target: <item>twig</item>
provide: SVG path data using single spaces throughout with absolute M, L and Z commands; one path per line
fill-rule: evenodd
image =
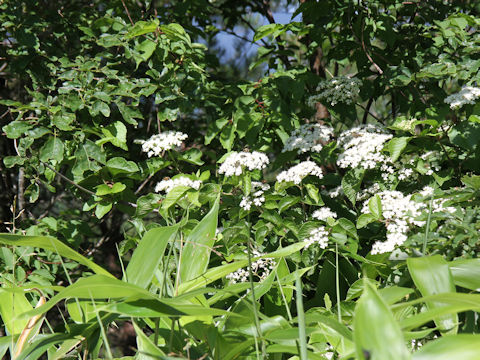
M 144 180 L 134 193 L 136 195 L 141 191 L 146 184 L 150 181 L 153 176 L 153 174 L 148 177 L 148 178 Z
M 82 186 L 71 180 L 67 177 L 59 172 L 48 164 L 42 161 L 41 163 L 52 171 L 61 178 L 66 181 L 72 185 L 85 192 L 91 195 L 95 195 L 95 192 L 92 191 L 87 189 Z
M 358 103 L 355 104 L 360 107 L 364 110 L 371 116 L 375 119 L 380 122 L 383 122 L 380 118 L 373 114 L 370 110 L 366 108 L 362 105 Z
M 121 0 L 122 3 L 131 24 L 134 25 L 134 24 L 131 17 L 128 9 L 124 1 L 125 0 Z
M 373 97 L 371 97 L 368 102 L 366 107 L 366 111 L 364 113 L 362 121 L 362 124 L 366 124 L 366 121 L 368 116 L 370 112 L 370 108 L 373 102 Z

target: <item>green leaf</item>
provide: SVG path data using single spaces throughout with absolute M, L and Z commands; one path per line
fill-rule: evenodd
M 358 229 L 362 228 L 375 221 L 377 219 L 372 214 L 368 213 L 369 214 L 362 214 L 358 217 L 356 226 Z
M 97 203 L 95 210 L 95 216 L 99 219 L 100 219 L 109 212 L 112 208 L 113 204 L 109 202 L 100 202 L 102 203 Z
M 124 103 L 120 101 L 119 100 L 116 104 L 124 120 L 128 123 L 136 126 L 139 123 L 134 119 L 143 119 L 143 115 L 141 113 L 138 109 L 131 106 L 129 106 Z
M 137 345 L 138 355 L 137 353 L 136 359 L 141 360 L 151 360 L 162 359 L 166 354 L 157 346 L 153 342 L 150 338 L 145 335 L 141 328 L 137 325 L 136 321 L 132 321 L 135 331 L 137 335 L 136 339 Z
M 116 299 L 133 297 L 140 298 L 157 300 L 157 297 L 145 290 L 135 285 L 124 282 L 113 277 L 102 275 L 92 275 L 92 276 L 81 278 L 73 284 L 67 287 L 54 296 L 48 301 L 44 305 L 22 314 L 21 318 L 29 317 L 42 314 L 46 312 L 56 305 L 61 300 L 68 298 L 99 299 Z
M 387 146 L 390 153 L 390 155 L 392 162 L 393 162 L 397 161 L 403 150 L 404 150 L 411 138 L 409 137 L 395 137 L 390 140 Z
M 28 131 L 30 129 L 34 126 L 25 121 L 17 121 L 19 120 L 11 122 L 10 123 L 2 128 L 3 132 L 4 131 L 8 138 L 13 139 L 18 139 Z
M 7 245 L 33 247 L 40 248 L 51 251 L 61 256 L 75 261 L 89 268 L 98 274 L 113 276 L 109 272 L 76 252 L 72 249 L 55 238 L 47 236 L 27 236 L 7 234 L 0 234 L 0 243 Z
M 126 269 L 126 278 L 128 282 L 147 289 L 153 277 L 155 272 L 162 260 L 167 244 L 172 241 L 175 237 L 178 229 L 178 225 L 175 226 L 154 228 L 146 232 L 142 239 L 137 246 Z
M 200 166 L 204 164 L 204 161 L 201 160 L 202 155 L 203 155 L 202 151 L 196 148 L 192 148 L 183 153 L 178 154 L 178 160 L 187 162 L 191 164 L 198 165 Z
M 58 164 L 63 160 L 64 152 L 64 147 L 63 143 L 59 138 L 55 137 L 51 137 L 44 145 L 40 150 L 40 160 L 46 162 L 51 159 L 55 160 Z
M 100 100 L 98 100 L 93 103 L 92 107 L 89 108 L 90 115 L 95 116 L 96 116 L 100 113 L 102 113 L 105 117 L 109 117 L 110 115 L 110 109 L 109 105 Z
M 455 292 L 455 287 L 451 273 L 447 262 L 439 255 L 433 256 L 407 259 L 407 265 L 411 276 L 415 284 L 423 296 L 439 294 L 444 293 Z M 446 315 L 438 318 L 434 321 L 440 330 L 450 333 L 456 333 L 458 328 L 458 316 L 456 315 Z M 427 303 L 428 309 L 434 309 L 445 305 L 441 303 L 432 301 Z
M 276 37 L 285 31 L 284 29 L 284 25 L 282 24 L 268 24 L 260 27 L 256 30 L 253 41 L 255 42 L 267 36 L 271 35 L 275 38 Z
M 453 359 L 470 360 L 479 360 L 480 339 L 480 335 L 463 334 L 444 337 L 429 342 L 420 348 L 413 356 L 413 360 L 449 360 Z
M 366 282 L 364 291 L 355 309 L 354 323 L 353 324 L 357 358 L 364 360 L 396 360 L 409 359 L 410 355 L 405 345 L 405 340 L 398 324 L 395 320 L 390 310 L 373 285 Z
M 17 165 L 23 165 L 26 159 L 19 156 L 5 156 L 3 160 L 4 163 L 7 168 L 11 168 Z
M 17 317 L 21 314 L 29 311 L 33 308 L 23 293 L 19 292 L 11 292 L 4 289 L 0 288 L 0 313 L 2 321 L 6 328 L 8 334 L 13 335 L 20 334 L 26 326 L 28 322 L 28 319 L 21 319 Z
M 180 278 L 182 283 L 196 278 L 204 274 L 208 267 L 209 260 L 211 251 L 214 243 L 218 220 L 219 202 L 219 196 L 209 212 L 197 225 L 192 231 L 187 238 L 182 252 L 180 265 Z
M 103 196 L 105 195 L 118 193 L 123 191 L 126 189 L 126 185 L 122 183 L 118 182 L 110 186 L 106 184 L 102 184 L 96 187 L 97 190 L 96 193 L 97 196 Z
M 369 209 L 371 213 L 377 220 L 381 219 L 382 215 L 382 206 L 380 197 L 376 194 L 369 200 L 368 205 Z
M 122 122 L 117 121 L 110 125 L 106 127 L 101 129 L 105 137 L 97 141 L 96 144 L 101 145 L 106 144 L 104 143 L 110 142 L 114 145 L 124 150 L 128 150 L 126 144 L 126 140 L 127 130 L 125 126 Z
M 463 287 L 468 289 L 476 291 L 480 291 L 480 261 L 479 257 L 474 259 L 459 259 L 448 263 L 450 271 L 452 275 L 455 285 Z
M 356 204 L 356 198 L 362 182 L 364 174 L 364 169 L 359 169 L 355 168 L 357 169 L 352 169 L 347 172 L 342 179 L 341 183 L 343 191 L 352 204 Z
M 475 190 L 480 190 L 480 176 L 478 175 L 474 175 L 468 176 L 466 175 L 461 178 L 461 181 L 467 186 L 474 189 Z
M 137 172 L 139 171 L 139 169 L 136 163 L 132 161 L 128 161 L 125 159 L 121 157 L 116 157 L 109 159 L 106 164 L 106 165 L 108 169 L 111 173 L 112 175 L 125 174 Z
M 157 28 L 159 23 L 158 20 L 154 19 L 156 20 L 148 22 L 144 21 L 140 21 L 136 22 L 134 26 L 129 30 L 126 36 L 127 40 L 128 39 L 156 31 Z

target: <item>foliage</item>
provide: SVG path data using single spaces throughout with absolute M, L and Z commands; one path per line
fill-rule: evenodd
M 86 1 L 46 3 L 4 0 L 0 2 L 2 75 L 0 108 L 2 159 L 2 207 L 0 315 L 5 331 L 0 339 L 0 354 L 19 359 L 101 358 L 316 359 L 476 359 L 479 345 L 480 279 L 479 245 L 480 145 L 480 35 L 480 7 L 475 1 L 452 2 L 338 1 L 144 1 Z M 240 25 L 255 29 L 250 43 L 260 46 L 248 69 L 234 69 L 213 48 L 222 32 L 236 33 Z M 288 24 L 275 23 L 274 6 L 295 9 Z M 255 14 L 269 23 L 260 26 L 251 22 Z

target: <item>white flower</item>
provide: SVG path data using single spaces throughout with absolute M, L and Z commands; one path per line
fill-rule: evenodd
M 445 103 L 449 104 L 451 109 L 457 109 L 462 107 L 466 104 L 475 104 L 476 99 L 480 98 L 480 88 L 471 86 L 467 86 L 462 88 L 460 92 L 451 95 L 445 98 L 444 101 Z
M 251 171 L 258 169 L 259 170 L 263 169 L 269 164 L 269 160 L 267 156 L 263 153 L 256 151 L 251 152 L 233 152 L 229 154 L 229 155 L 222 164 L 219 169 L 219 174 L 225 174 L 225 176 L 234 176 L 232 175 L 240 176 L 245 168 Z
M 323 100 L 333 106 L 339 103 L 351 104 L 359 94 L 361 82 L 359 79 L 345 76 L 338 76 L 340 77 L 335 77 L 329 80 L 325 80 L 319 83 L 317 90 L 321 93 L 311 96 L 308 100 L 308 106 L 314 107 L 315 103 Z
M 270 189 L 270 186 L 261 182 L 256 181 L 252 181 L 251 183 L 252 189 L 251 187 L 252 192 L 251 196 L 243 197 L 240 203 L 240 207 L 246 211 L 251 209 L 252 204 L 258 207 L 262 205 L 265 201 L 264 192 Z
M 363 125 L 344 131 L 338 138 L 338 144 L 344 151 L 338 156 L 337 165 L 342 168 L 355 168 L 360 167 L 366 169 L 373 169 L 379 164 L 386 164 L 390 159 L 381 153 L 386 141 L 390 140 L 394 136 L 384 133 L 383 129 L 374 125 Z
M 277 182 L 292 182 L 298 185 L 306 176 L 311 175 L 316 176 L 321 179 L 323 175 L 321 168 L 312 161 L 304 161 L 292 167 L 288 170 L 284 171 L 277 175 Z
M 192 180 L 189 178 L 183 176 L 173 179 L 169 179 L 163 180 L 156 185 L 155 190 L 156 193 L 163 191 L 166 193 L 168 193 L 173 189 L 176 187 L 183 186 L 192 188 L 196 190 L 198 190 L 203 182 L 200 180 Z
M 173 131 L 167 131 L 160 134 L 154 135 L 147 140 L 136 140 L 136 142 L 142 144 L 142 151 L 147 153 L 148 157 L 155 156 L 160 156 L 163 151 L 172 149 L 181 146 L 183 140 L 185 140 L 188 136 L 184 133 Z
M 335 198 L 339 196 L 344 194 L 341 184 L 335 188 L 330 190 L 322 190 L 322 194 L 329 196 L 331 198 Z
M 402 245 L 407 239 L 407 234 L 411 225 L 422 226 L 424 222 L 415 220 L 421 213 L 425 205 L 420 203 L 417 203 L 411 199 L 411 195 L 405 195 L 398 191 L 385 190 L 376 194 L 381 198 L 382 214 L 386 221 L 386 228 L 387 232 L 386 241 L 376 241 L 372 247 L 371 254 L 379 254 L 392 251 L 398 246 Z M 362 213 L 369 213 L 368 199 L 363 204 Z
M 262 258 L 264 259 L 259 259 L 251 263 L 252 275 L 257 276 L 261 282 L 262 281 L 265 280 L 275 266 L 277 264 L 273 258 Z M 238 270 L 227 275 L 226 278 L 233 283 L 242 282 L 247 282 L 249 277 L 248 269 L 242 268 Z M 264 255 L 256 250 L 252 250 L 252 257 L 258 257 Z M 247 253 L 246 249 L 244 253 Z
M 286 141 L 285 145 L 282 152 L 297 150 L 298 153 L 304 153 L 308 151 L 320 152 L 324 144 L 328 143 L 332 138 L 333 134 L 333 130 L 330 126 L 317 124 L 303 124 L 299 128 L 294 130 Z
M 337 214 L 327 207 L 323 207 L 319 209 L 314 211 L 314 214 L 313 212 L 312 217 L 323 221 L 328 220 L 326 219 L 330 217 L 333 218 L 337 218 Z
M 432 196 L 433 196 L 434 192 L 434 188 L 430 186 L 427 185 L 419 192 L 423 197 L 428 198 Z
M 306 243 L 305 248 L 309 248 L 312 244 L 316 243 L 320 248 L 325 249 L 328 245 L 328 232 L 325 228 L 324 226 L 320 226 L 317 228 L 313 229 L 310 233 L 310 237 L 309 237 L 304 240 Z

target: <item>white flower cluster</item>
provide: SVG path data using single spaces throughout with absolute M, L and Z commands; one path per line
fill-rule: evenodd
M 402 245 L 407 239 L 407 233 L 411 225 L 421 226 L 425 223 L 414 219 L 421 214 L 424 204 L 417 203 L 411 199 L 411 195 L 405 195 L 398 191 L 385 190 L 376 194 L 380 197 L 382 206 L 382 214 L 386 221 L 386 228 L 387 230 L 386 241 L 376 241 L 372 247 L 371 254 L 379 254 L 393 251 L 398 246 Z M 363 203 L 362 213 L 369 213 L 368 200 Z
M 336 198 L 342 195 L 344 195 L 344 193 L 341 185 L 338 186 L 330 190 L 322 190 L 322 194 L 330 197 L 331 198 Z
M 147 153 L 148 157 L 156 156 L 160 156 L 163 151 L 168 150 L 181 146 L 183 140 L 185 140 L 188 136 L 184 133 L 173 131 L 167 131 L 162 133 L 154 135 L 147 140 L 138 140 L 135 142 L 142 144 L 142 151 Z
M 316 243 L 320 248 L 325 249 L 328 245 L 328 232 L 324 226 L 319 226 L 311 231 L 310 233 L 310 237 L 309 237 L 304 240 L 306 244 L 305 247 L 306 248 L 310 247 L 312 244 Z
M 332 106 L 336 105 L 338 103 L 352 104 L 360 92 L 361 81 L 356 78 L 345 76 L 340 76 L 327 80 L 321 81 L 316 89 L 319 93 L 317 95 L 311 96 L 308 100 L 308 106 L 314 107 L 316 102 L 325 101 Z
M 437 199 L 432 199 L 431 205 L 432 211 L 433 213 L 438 212 L 446 212 L 452 214 L 457 211 L 455 207 L 447 206 L 445 206 L 447 199 L 439 198 Z M 425 200 L 431 199 L 433 197 L 434 193 L 434 189 L 430 186 L 426 185 L 419 193 Z M 424 202 L 423 204 L 425 209 L 429 211 L 429 206 L 430 206 L 428 202 Z
M 326 221 L 329 217 L 333 218 L 337 218 L 337 214 L 327 207 L 322 207 L 319 209 L 315 210 L 313 214 L 312 215 L 313 218 L 323 221 Z
M 475 104 L 476 99 L 480 98 L 480 88 L 471 86 L 467 86 L 462 88 L 460 92 L 451 95 L 445 98 L 444 101 L 445 103 L 449 104 L 451 109 L 457 109 L 462 107 L 466 104 Z
M 170 193 L 169 192 L 176 187 L 183 186 L 192 188 L 196 190 L 198 190 L 203 182 L 200 180 L 191 180 L 190 178 L 182 176 L 174 179 L 167 179 L 163 180 L 156 184 L 155 191 L 156 193 L 163 191 L 166 193 Z
M 292 167 L 288 170 L 284 171 L 277 175 L 277 182 L 292 182 L 297 185 L 301 183 L 304 178 L 309 175 L 317 176 L 319 179 L 323 178 L 323 173 L 320 167 L 311 161 L 304 161 Z
M 264 192 L 270 189 L 270 186 L 261 182 L 255 181 L 251 181 L 252 191 L 251 196 L 243 197 L 240 203 L 240 207 L 246 211 L 250 210 L 252 205 L 257 206 L 261 206 L 265 201 Z
M 258 277 L 261 282 L 266 279 L 276 264 L 275 260 L 272 258 L 262 258 L 264 259 L 259 259 L 251 263 L 252 274 Z M 247 282 L 249 278 L 249 273 L 248 269 L 242 268 L 238 270 L 227 275 L 226 278 L 233 283 L 243 282 Z M 258 257 L 264 255 L 256 250 L 252 250 L 252 257 Z M 245 253 L 247 252 L 245 249 Z
M 299 128 L 294 130 L 286 141 L 285 145 L 282 152 L 297 150 L 297 153 L 304 153 L 309 151 L 320 152 L 324 145 L 332 139 L 333 135 L 333 128 L 327 125 L 315 124 L 303 124 Z
M 386 165 L 390 159 L 380 152 L 383 149 L 385 142 L 391 139 L 393 135 L 384 133 L 383 129 L 371 124 L 367 124 L 352 128 L 341 133 L 338 139 L 338 145 L 345 150 L 340 154 L 337 161 L 337 165 L 342 168 L 354 168 L 361 167 L 365 169 L 374 169 L 379 163 Z M 389 172 L 391 169 L 383 169 Z M 393 172 L 393 167 L 391 170 Z
M 361 201 L 371 197 L 379 192 L 380 192 L 380 187 L 378 183 L 373 183 L 373 184 L 365 189 L 362 190 L 357 193 L 357 201 Z
M 256 151 L 250 152 L 232 152 L 225 160 L 222 164 L 219 169 L 219 174 L 225 174 L 225 176 L 240 176 L 245 168 L 251 171 L 258 169 L 259 170 L 263 169 L 269 164 L 269 160 L 267 156 L 263 153 Z

